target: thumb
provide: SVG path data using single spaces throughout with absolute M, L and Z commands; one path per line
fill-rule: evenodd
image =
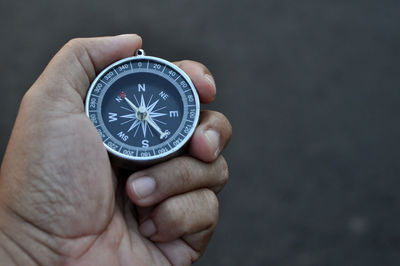
M 132 34 L 128 34 L 109 37 L 85 38 L 72 39 L 56 54 L 38 79 L 27 93 L 33 93 L 37 96 L 39 95 L 46 99 L 49 99 L 54 101 L 63 100 L 73 105 L 74 109 L 83 107 L 83 102 L 91 82 L 100 71 L 108 65 L 118 60 L 129 56 L 133 56 L 134 52 L 142 46 L 142 40 L 138 35 Z

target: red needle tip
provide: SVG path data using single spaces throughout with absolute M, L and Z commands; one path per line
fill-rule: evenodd
M 126 96 L 126 94 L 125 93 L 121 91 L 119 95 L 120 95 L 121 98 L 125 98 Z

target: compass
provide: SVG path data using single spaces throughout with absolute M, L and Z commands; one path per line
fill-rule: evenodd
M 200 102 L 195 88 L 189 77 L 182 70 L 172 63 L 163 59 L 145 55 L 143 50 L 139 49 L 134 56 L 120 60 L 105 68 L 95 79 L 89 89 L 86 99 L 85 110 L 87 115 L 95 126 L 111 158 L 121 166 L 134 169 L 141 165 L 148 165 L 168 159 L 176 155 L 181 151 L 192 135 L 198 122 L 200 109 Z

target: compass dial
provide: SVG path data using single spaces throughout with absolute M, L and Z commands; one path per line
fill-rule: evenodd
M 140 55 L 121 60 L 103 70 L 90 87 L 86 101 L 86 113 L 97 128 L 107 150 L 116 156 L 131 161 L 159 161 L 170 156 L 182 148 L 192 135 L 197 124 L 199 115 L 199 98 L 191 81 L 183 71 L 173 64 L 160 58 Z

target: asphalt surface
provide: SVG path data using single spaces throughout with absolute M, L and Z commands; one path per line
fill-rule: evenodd
M 23 1 L 0 2 L 0 70 L 1 88 L 0 151 L 4 152 L 21 97 L 41 72 L 50 58 L 69 39 L 75 37 L 109 35 L 133 32 L 143 36 L 146 53 L 172 60 L 188 58 L 202 62 L 212 70 L 218 85 L 217 101 L 210 106 L 202 106 L 222 112 L 232 121 L 234 133 L 231 143 L 224 153 L 230 165 L 230 181 L 220 196 L 220 223 L 208 249 L 197 265 L 400 265 L 399 163 L 400 67 L 400 1 L 345 0 L 309 1 L 284 0 L 214 1 L 119 1 Z

